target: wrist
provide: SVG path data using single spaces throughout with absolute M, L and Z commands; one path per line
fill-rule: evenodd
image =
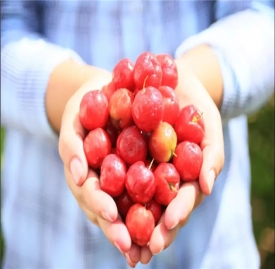
M 200 81 L 211 97 L 218 108 L 220 108 L 222 100 L 223 92 L 223 86 L 222 75 L 218 60 L 210 46 L 206 45 L 200 45 L 186 52 L 181 56 L 175 60 L 177 65 L 179 77 L 179 81 L 184 79 L 185 74 L 189 74 L 196 77 Z

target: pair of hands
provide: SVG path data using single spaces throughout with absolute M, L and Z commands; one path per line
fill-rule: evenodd
M 202 142 L 203 162 L 198 182 L 192 182 L 183 184 L 180 189 L 177 196 L 169 205 L 154 230 L 150 241 L 147 246 L 141 247 L 131 242 L 131 239 L 126 227 L 119 216 L 115 202 L 110 196 L 100 189 L 98 176 L 93 170 L 89 169 L 83 149 L 83 142 L 86 132 L 80 123 L 78 115 L 80 102 L 85 93 L 93 89 L 100 89 L 111 80 L 111 74 L 107 72 L 102 72 L 97 78 L 87 81 L 68 101 L 63 114 L 60 132 L 59 143 L 59 152 L 64 165 L 66 180 L 68 185 L 79 205 L 91 222 L 100 227 L 105 235 L 111 243 L 117 247 L 126 258 L 129 266 L 133 267 L 139 262 L 145 264 L 149 262 L 153 255 L 160 253 L 163 249 L 167 248 L 175 239 L 180 228 L 187 222 L 192 211 L 203 201 L 204 195 L 209 195 L 212 190 L 214 182 L 223 167 L 224 159 L 224 152 L 222 128 L 220 113 L 212 99 L 197 77 L 190 73 L 180 75 L 176 93 L 179 98 L 181 108 L 189 104 L 193 104 L 199 108 L 203 113 L 205 130 L 205 136 Z

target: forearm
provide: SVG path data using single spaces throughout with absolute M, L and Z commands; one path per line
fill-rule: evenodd
M 53 71 L 50 76 L 49 81 L 47 86 L 45 102 L 46 106 L 46 111 L 49 122 L 54 130 L 59 134 L 61 122 L 63 112 L 67 102 L 70 98 L 87 80 L 92 79 L 100 80 L 101 79 L 106 80 L 110 78 L 111 74 L 103 69 L 98 68 L 85 64 L 81 64 L 69 59 L 59 64 Z
M 210 46 L 206 45 L 199 45 L 188 51 L 182 55 L 182 56 L 175 60 L 178 68 L 179 81 L 184 78 L 184 73 L 191 73 L 197 77 L 203 85 L 210 95 L 219 109 L 222 101 L 223 91 L 223 84 L 222 75 L 220 67 L 218 60 Z
M 198 76 L 209 92 L 215 102 L 219 107 L 223 121 L 227 121 L 231 118 L 244 114 L 248 114 L 253 112 L 262 107 L 274 91 L 274 14 L 272 19 L 272 10 L 266 7 L 256 11 L 256 7 L 226 17 L 215 23 L 207 29 L 197 35 L 191 37 L 183 42 L 176 52 L 176 57 L 184 59 L 189 58 L 186 62 L 190 64 L 191 68 Z M 207 44 L 215 56 L 211 58 L 211 53 L 207 55 L 206 50 L 201 48 Z M 216 67 L 218 62 L 218 68 L 222 77 L 221 82 Z M 222 84 L 222 95 L 220 91 Z

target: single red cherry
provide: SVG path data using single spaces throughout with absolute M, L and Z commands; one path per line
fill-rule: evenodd
M 132 116 L 135 123 L 138 128 L 142 131 L 146 132 L 150 132 L 156 128 L 163 118 L 163 107 L 162 96 L 160 92 L 156 88 L 152 87 L 147 87 L 137 93 L 134 99 L 132 106 Z
M 133 92 L 135 88 L 134 77 L 133 79 L 134 69 L 134 65 L 131 60 L 127 58 L 123 58 L 123 59 L 119 61 L 116 65 L 113 70 L 113 78 L 112 80 L 114 84 L 116 89 L 125 88 Z
M 145 161 L 147 154 L 147 147 L 145 139 L 136 126 L 131 126 L 126 128 L 120 133 L 118 137 L 116 146 L 117 150 L 117 154 L 129 165 L 133 164 L 138 161 Z
M 124 162 L 118 155 L 114 154 L 108 154 L 104 159 L 101 166 L 100 172 L 100 176 L 99 180 L 101 189 L 110 195 L 110 196 L 115 197 L 119 196 L 123 191 L 124 190 L 126 174 L 126 166 Z
M 163 212 L 162 207 L 155 199 L 153 199 L 151 200 L 147 203 L 146 202 L 145 207 L 146 209 L 151 211 L 154 217 L 155 223 L 156 226 L 161 217 Z
M 116 206 L 117 204 L 118 211 L 123 221 L 125 220 L 127 213 L 129 209 L 134 203 L 130 196 L 129 195 L 126 189 L 123 190 L 122 194 L 115 198 Z
M 107 98 L 103 92 L 99 90 L 94 90 L 86 93 L 83 97 L 80 104 L 79 117 L 82 126 L 88 130 L 92 130 L 98 128 L 102 128 L 106 125 L 109 115 L 108 102 Z
M 175 150 L 175 155 L 173 158 L 173 163 L 183 181 L 193 181 L 198 179 L 200 172 L 203 160 L 201 148 L 196 144 L 192 142 L 186 141 L 179 143 Z
M 145 246 L 150 240 L 153 231 L 155 227 L 155 222 L 154 217 L 151 211 L 146 209 L 145 207 L 140 204 L 133 204 L 135 205 L 131 206 L 127 214 L 126 219 L 126 226 L 133 242 L 140 246 Z
M 174 90 L 171 87 L 167 86 L 160 86 L 159 89 L 160 93 L 161 92 L 163 99 L 163 104 L 164 110 L 163 121 L 168 123 L 173 126 L 174 126 L 175 123 L 179 115 L 180 110 L 179 106 L 179 102 Z
M 125 88 L 121 88 L 114 92 L 109 102 L 109 110 L 110 116 L 115 127 L 120 128 L 118 129 L 123 129 L 134 124 L 132 117 L 132 113 L 131 110 L 134 97 L 132 92 Z
M 176 121 L 174 126 L 178 139 L 179 142 L 187 141 L 197 143 L 195 144 L 199 144 L 201 143 L 204 136 L 204 124 L 202 114 L 199 110 L 198 108 L 193 105 L 188 105 L 181 110 L 179 115 Z
M 164 86 L 168 86 L 172 88 L 173 89 L 175 89 L 178 83 L 178 73 L 176 64 L 174 60 L 171 56 L 171 55 L 164 53 L 160 54 L 159 54 L 156 56 L 161 66 L 162 70 L 162 78 L 161 85 Z
M 89 166 L 95 169 L 100 167 L 104 158 L 109 154 L 111 153 L 111 143 L 110 139 L 105 131 L 101 128 L 96 128 L 88 133 L 83 142 L 84 152 Z
M 157 166 L 157 167 L 154 172 L 154 174 L 156 182 L 156 188 L 155 192 L 154 197 L 157 203 L 167 206 L 177 195 L 180 185 L 180 176 L 174 165 L 171 163 L 162 163 Z
M 146 168 L 144 162 L 140 161 L 138 161 L 130 166 L 128 170 L 126 175 L 125 186 L 131 198 L 134 202 L 144 204 L 150 201 L 152 198 L 154 194 L 155 190 L 155 179 L 153 173 L 150 169 Z
M 174 153 L 177 143 L 177 137 L 175 132 L 173 128 L 169 123 L 165 122 L 160 122 L 158 126 L 155 128 L 150 137 L 148 142 L 148 146 L 151 157 L 155 159 L 159 163 L 163 162 L 167 162 L 170 160 Z
M 109 101 L 112 95 L 117 89 L 114 84 L 113 81 L 109 82 L 108 84 L 103 86 L 102 88 L 102 92 L 104 93 L 108 100 Z
M 134 81 L 137 89 L 142 89 L 142 88 L 151 86 L 157 88 L 161 85 L 162 77 L 162 70 L 161 66 L 156 57 L 153 53 L 149 52 L 145 52 L 141 54 L 140 54 L 136 61 L 135 65 L 134 66 Z

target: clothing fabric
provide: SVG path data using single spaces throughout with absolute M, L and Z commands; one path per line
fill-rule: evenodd
M 274 90 L 274 1 L 75 1 L 13 1 L 1 1 L 1 123 L 6 129 L 5 151 L 2 175 L 2 227 L 5 240 L 5 255 L 2 268 L 29 269 L 116 269 L 128 268 L 125 259 L 114 246 L 110 244 L 99 228 L 90 223 L 82 212 L 66 184 L 63 171 L 63 165 L 58 153 L 58 138 L 49 125 L 45 110 L 45 93 L 50 74 L 57 65 L 66 59 L 70 58 L 110 70 L 121 58 L 128 57 L 134 61 L 141 52 L 148 51 L 155 53 L 167 52 L 178 57 L 187 50 L 199 44 L 210 44 L 220 61 L 224 85 L 224 93 L 221 111 L 225 146 L 225 165 L 214 186 L 212 194 L 193 212 L 189 221 L 181 230 L 171 246 L 153 258 L 148 265 L 137 264 L 136 268 L 149 268 L 220 269 L 224 268 L 245 269 L 259 268 L 260 261 L 252 230 L 250 198 L 250 170 L 246 115 L 261 107 Z

